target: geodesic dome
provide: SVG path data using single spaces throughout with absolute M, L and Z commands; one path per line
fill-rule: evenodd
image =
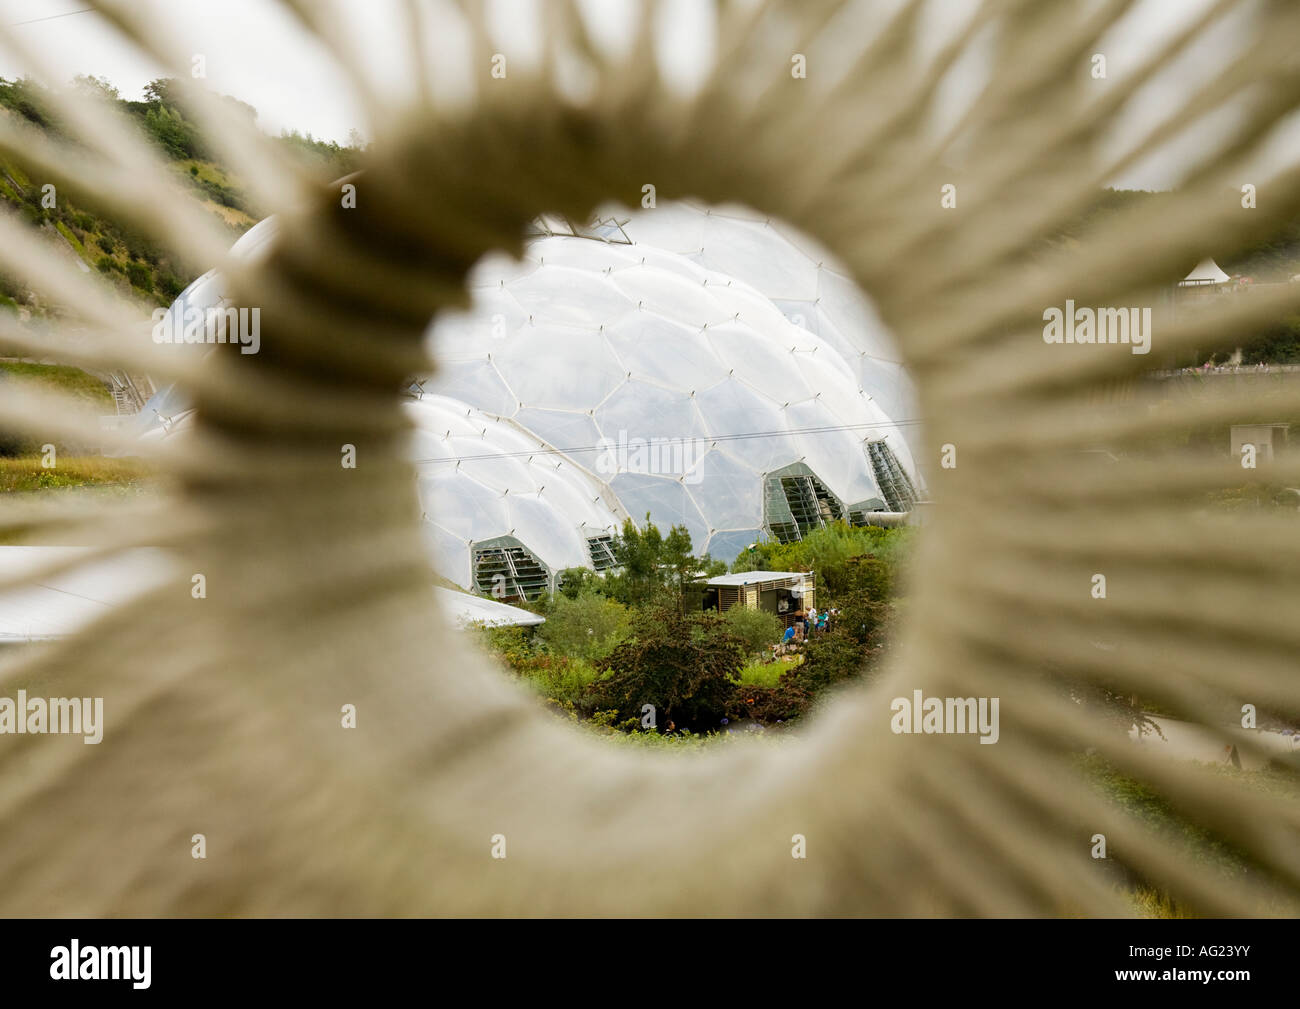
M 610 541 L 627 517 L 610 490 L 559 453 L 509 420 L 489 417 L 465 403 L 434 394 L 410 403 L 407 408 L 415 426 L 410 450 L 418 473 L 417 490 L 428 528 L 436 570 L 459 585 L 505 598 L 534 598 L 554 586 L 555 575 L 567 567 L 593 567 L 600 571 L 613 564 Z
M 499 255 L 477 264 L 470 277 L 472 309 L 440 317 L 429 336 L 440 369 L 426 387 L 517 422 L 604 479 L 634 519 L 687 527 L 696 551 L 729 561 L 765 530 L 787 539 L 835 517 L 860 521 L 872 510 L 900 510 L 915 500 L 915 471 L 909 448 L 891 419 L 860 387 L 844 358 L 828 342 L 792 323 L 767 299 L 746 284 L 697 266 L 681 255 L 655 248 L 574 237 L 543 237 L 529 243 L 520 262 Z
M 444 442 L 420 450 L 439 462 L 420 465 L 422 501 L 441 485 L 446 499 L 429 510 L 436 565 L 446 578 L 488 592 L 506 582 L 524 596 L 568 566 L 605 567 L 612 563 L 607 540 L 629 514 L 639 522 L 648 514 L 662 528 L 685 525 L 697 552 L 728 560 L 766 532 L 788 540 L 832 519 L 864 521 L 869 512 L 907 510 L 921 482 L 901 431 L 847 364 L 819 298 L 808 300 L 804 326 L 794 325 L 773 301 L 743 282 L 691 263 L 691 256 L 642 244 L 633 245 L 616 225 L 594 231 L 607 240 L 545 234 L 528 243 L 523 261 L 494 256 L 475 267 L 470 279 L 473 308 L 441 317 L 429 336 L 440 371 L 423 385 L 437 396 L 414 414 L 422 428 L 440 411 Z M 168 437 L 188 425 L 185 405 L 165 389 L 147 406 L 141 426 L 144 441 Z M 791 265 L 789 244 L 772 253 L 783 258 L 789 274 L 772 291 L 802 305 L 796 296 L 836 283 L 824 269 Z M 211 270 L 185 289 L 168 312 L 229 305 L 226 280 Z M 261 256 L 278 232 L 273 217 L 254 225 L 231 249 L 240 259 Z M 541 507 L 542 465 L 560 473 L 545 501 L 577 491 L 571 522 L 557 522 L 555 506 Z M 432 472 L 463 451 L 475 456 L 454 480 Z M 521 453 L 548 461 L 506 466 Z M 710 215 L 690 210 L 687 219 L 708 224 Z M 889 394 L 894 387 L 883 376 L 875 386 Z
M 185 393 L 174 384 L 165 386 L 150 397 L 127 430 L 146 440 L 162 440 L 191 423 L 192 407 Z M 175 333 L 183 329 L 186 313 L 191 309 L 205 310 L 229 308 L 233 303 L 228 293 L 228 281 L 218 270 L 212 269 L 198 277 L 181 292 L 167 309 L 168 324 Z M 250 228 L 231 246 L 231 257 L 252 262 L 265 254 L 278 231 L 278 223 L 275 217 L 267 217 Z M 196 353 L 209 353 L 212 347 L 198 343 L 191 348 Z
M 663 201 L 655 208 L 629 212 L 622 228 L 638 247 L 652 247 L 675 252 L 709 270 L 732 277 L 748 285 L 775 304 L 789 320 L 821 338 L 845 359 L 861 387 L 893 419 L 912 445 L 919 445 L 915 391 L 888 329 L 848 273 L 824 247 L 785 224 L 742 205 L 707 207 L 688 200 Z

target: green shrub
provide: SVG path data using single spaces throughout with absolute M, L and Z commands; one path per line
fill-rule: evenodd
M 734 690 L 728 706 L 728 717 L 732 719 L 749 718 L 768 724 L 793 721 L 806 713 L 812 705 L 814 695 L 798 681 L 796 669 L 782 673 L 776 687 L 741 684 Z
M 896 589 L 897 571 L 906 555 L 913 530 L 909 528 L 853 527 L 841 521 L 810 531 L 799 541 L 783 544 L 775 540 L 765 540 L 739 555 L 731 566 L 735 572 L 754 570 L 815 571 L 819 588 L 826 590 L 823 603 L 849 592 L 866 590 L 879 600 L 889 599 Z
M 745 659 L 744 647 L 722 618 L 714 614 L 693 613 L 683 616 L 668 603 L 641 608 L 633 622 L 633 637 L 616 646 L 610 654 L 596 664 L 601 675 L 583 704 L 590 710 L 616 711 L 620 719 L 641 718 L 643 704 L 654 705 L 660 728 L 670 723 L 715 726 L 725 715 Z
M 814 633 L 804 646 L 804 661 L 798 668 L 796 675 L 801 686 L 812 692 L 820 691 L 857 676 L 864 672 L 868 661 L 868 653 L 863 643 L 859 642 L 845 627 Z
M 160 104 L 149 108 L 145 115 L 145 130 L 159 146 L 170 156 L 176 158 L 194 157 L 199 148 L 199 138 L 196 128 L 175 109 Z
M 602 576 L 590 568 L 576 567 L 563 569 L 557 578 L 558 594 L 571 599 L 587 593 L 597 593 L 607 596 L 612 596 Z
M 115 248 L 115 243 L 111 238 L 105 235 L 101 235 L 97 238 L 96 243 L 101 249 L 105 253 L 111 254 Z
M 105 255 L 98 258 L 96 265 L 97 269 L 101 272 L 106 274 L 115 271 L 123 270 L 119 263 L 111 257 Z
M 518 676 L 552 706 L 576 718 L 575 705 L 584 695 L 597 676 L 597 671 L 591 664 L 580 659 L 541 650 L 541 642 L 534 627 L 513 627 L 489 628 L 480 626 L 475 630 L 482 648 Z
M 742 643 L 747 655 L 753 656 L 765 653 L 770 647 L 781 640 L 784 630 L 783 622 L 777 615 L 763 610 L 747 608 L 738 605 L 732 607 L 723 614 L 723 619 L 733 633 Z
M 132 261 L 126 265 L 126 273 L 131 285 L 147 292 L 153 291 L 154 287 L 152 273 L 146 264 Z
M 537 652 L 533 646 L 533 627 L 521 627 L 515 626 L 494 628 L 478 625 L 473 629 L 479 636 L 479 642 L 483 650 L 499 659 L 516 672 L 520 671 L 520 665 L 530 659 Z
M 562 655 L 534 654 L 517 660 L 513 668 L 523 680 L 543 697 L 555 701 L 562 707 L 573 705 L 580 701 L 598 675 L 596 669 L 588 663 Z
M 550 652 L 590 662 L 603 658 L 618 644 L 629 635 L 630 619 L 626 606 L 590 591 L 572 598 L 562 595 L 556 596 L 547 614 L 546 623 L 537 628 L 537 637 Z
M 159 275 L 158 282 L 158 289 L 170 299 L 174 299 L 184 290 L 184 285 L 182 281 L 173 274 L 168 272 L 164 272 Z

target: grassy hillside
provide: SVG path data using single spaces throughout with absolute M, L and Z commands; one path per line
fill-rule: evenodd
M 125 299 L 145 310 L 169 304 L 189 283 L 212 265 L 187 263 L 171 251 L 138 234 L 91 206 L 56 191 L 55 206 L 43 206 L 42 180 L 32 178 L 19 157 L 0 155 L 0 210 L 18 214 L 30 226 L 78 258 L 87 270 L 97 271 Z M 166 160 L 175 188 L 222 222 L 233 242 L 267 212 L 251 203 L 244 180 L 204 140 L 195 123 L 185 113 L 174 81 L 158 79 L 145 88 L 145 101 L 124 101 L 110 83 L 101 78 L 77 77 L 68 88 L 93 93 L 127 115 Z M 49 91 L 31 80 L 0 80 L 0 113 L 13 126 L 40 132 L 57 141 L 67 138 Z M 362 150 L 317 140 L 294 132 L 277 138 L 294 157 L 326 181 L 357 168 Z M 0 275 L 0 309 L 9 308 L 24 318 L 55 316 L 59 311 L 14 279 Z M 255 121 L 256 110 L 231 98 L 224 98 Z
M 145 461 L 133 458 L 73 457 L 59 459 L 56 468 L 44 468 L 38 458 L 9 459 L 0 458 L 0 494 L 29 492 L 52 489 L 66 489 L 107 486 L 128 489 L 143 487 L 153 475 L 153 470 Z
M 43 207 L 41 186 L 12 159 L 0 156 L 0 208 L 15 212 L 50 241 L 63 244 L 90 269 L 99 271 L 117 290 L 120 295 L 144 307 L 165 306 L 203 269 L 182 262 L 179 257 L 65 196 L 58 196 L 55 207 Z M 213 163 L 189 159 L 172 164 L 177 186 L 219 218 L 230 228 L 232 242 L 256 220 L 239 206 L 238 185 Z M 11 278 L 0 277 L 0 304 L 13 309 L 26 308 L 34 317 L 54 314 L 53 309 Z M 217 202 L 222 197 L 230 203 Z
M 72 366 L 36 363 L 11 359 L 0 359 L 0 396 L 6 385 L 17 383 L 31 383 L 73 397 L 83 408 L 104 414 L 113 414 L 115 407 L 109 389 L 102 379 Z M 39 465 L 40 440 L 27 435 L 0 430 L 0 463 L 12 459 L 19 459 Z M 58 444 L 60 457 L 80 454 L 94 450 L 93 446 Z M 6 487 L 4 481 L 0 479 L 0 491 L 19 489 L 13 486 Z M 60 470 L 64 460 L 60 458 Z
M 102 380 L 72 366 L 36 364 L 19 361 L 0 360 L 0 382 L 9 377 L 39 383 L 76 397 L 90 407 L 98 407 L 110 413 L 113 409 L 113 401 L 106 385 Z
M 13 215 L 85 272 L 96 276 L 145 319 L 154 307 L 169 305 L 184 288 L 213 264 L 185 262 L 179 255 L 124 225 L 86 200 L 59 188 L 49 198 L 19 152 L 0 153 L 0 214 Z M 143 101 L 124 100 L 108 80 L 79 76 L 65 87 L 101 98 L 136 123 L 143 137 L 155 147 L 167 166 L 173 188 L 222 222 L 232 243 L 267 212 L 251 203 L 244 178 L 208 144 L 186 111 L 175 81 L 160 78 L 146 87 Z M 115 411 L 106 383 L 78 369 L 26 360 L 23 352 L 0 342 L 0 387 L 8 380 L 34 380 L 72 394 L 103 414 Z M 50 91 L 32 80 L 0 80 L 0 115 L 8 127 L 66 143 L 69 139 Z M 324 181 L 355 171 L 362 153 L 358 146 L 345 147 L 293 132 L 277 138 L 289 154 Z M 58 474 L 10 464 L 0 476 L 0 492 L 47 487 L 119 482 L 117 469 L 79 466 L 74 473 L 61 458 Z M 67 315 L 65 307 L 0 269 L 0 313 L 13 313 L 23 325 L 34 328 Z M 31 456 L 36 448 L 30 440 L 0 431 L 0 456 Z M 256 110 L 227 97 L 223 99 L 255 122 Z

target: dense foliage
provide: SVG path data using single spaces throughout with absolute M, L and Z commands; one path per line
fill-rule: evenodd
M 641 719 L 644 704 L 654 705 L 657 721 L 694 725 L 716 725 L 727 713 L 745 658 L 745 646 L 722 617 L 702 613 L 680 614 L 673 606 L 662 601 L 638 610 L 631 636 L 596 665 L 602 676 L 593 685 L 590 704 L 596 710 L 616 712 L 621 719 Z
M 733 570 L 773 569 L 807 571 L 816 565 L 820 607 L 838 610 L 830 625 L 784 655 L 775 654 L 786 625 L 775 613 L 735 606 L 723 614 L 702 611 L 702 584 L 727 565 L 693 556 L 688 531 L 677 526 L 664 535 L 649 521 L 643 530 L 628 522 L 612 545 L 620 568 L 602 575 L 582 568 L 566 571 L 556 597 L 533 605 L 548 621 L 535 630 L 487 631 L 485 645 L 553 705 L 592 724 L 641 729 L 641 705 L 654 704 L 658 731 L 680 732 L 688 724 L 698 733 L 722 730 L 737 723 L 775 725 L 804 716 L 825 690 L 871 674 L 887 644 L 887 628 L 910 530 L 834 525 L 810 532 L 798 543 L 760 542 L 736 560 Z
M 593 592 L 586 592 L 574 596 L 558 595 L 546 611 L 546 623 L 537 629 L 536 636 L 545 651 L 590 662 L 603 658 L 629 635 L 630 619 L 628 608 L 620 602 Z

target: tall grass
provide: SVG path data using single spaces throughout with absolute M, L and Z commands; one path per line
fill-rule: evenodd
M 18 493 L 80 487 L 109 486 L 136 488 L 145 486 L 155 474 L 153 466 L 137 458 L 75 457 L 59 456 L 55 468 L 44 468 L 39 457 L 11 459 L 0 458 L 0 493 Z
M 31 363 L 19 361 L 0 361 L 0 383 L 10 376 L 17 380 L 33 381 L 69 394 L 89 405 L 113 409 L 112 397 L 104 381 L 80 369 L 69 366 Z

